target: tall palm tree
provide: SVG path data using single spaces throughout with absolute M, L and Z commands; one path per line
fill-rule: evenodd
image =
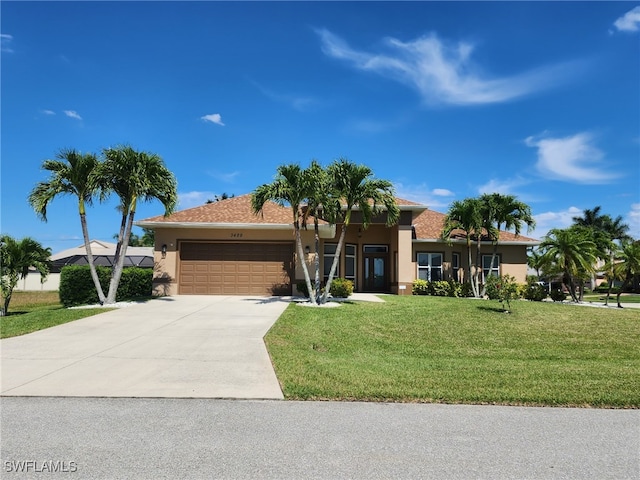
M 479 272 L 478 266 L 473 270 L 472 251 L 472 239 L 475 237 L 481 238 L 483 229 L 482 206 L 478 198 L 467 198 L 461 201 L 454 201 L 451 205 L 445 217 L 441 237 L 450 242 L 454 231 L 458 230 L 462 230 L 465 236 L 468 256 L 468 276 L 474 297 L 480 297 L 479 282 Z
M 490 266 L 494 264 L 498 248 L 501 230 L 513 230 L 516 236 L 520 235 L 523 224 L 529 229 L 535 227 L 535 221 L 532 216 L 531 209 L 528 205 L 522 202 L 518 201 L 516 197 L 512 195 L 504 195 L 497 193 L 481 195 L 480 200 L 483 206 L 483 214 L 485 223 L 484 227 L 490 237 L 493 244 L 493 248 Z M 484 296 L 485 290 L 483 285 L 483 290 L 480 296 Z
M 137 151 L 129 146 L 121 146 L 102 150 L 105 160 L 99 170 L 99 180 L 105 194 L 114 193 L 119 197 L 120 201 L 118 208 L 122 215 L 121 225 L 117 244 L 106 304 L 115 303 L 117 290 L 124 266 L 128 244 L 130 237 L 138 202 L 145 202 L 155 200 L 159 200 L 165 208 L 165 216 L 169 215 L 174 211 L 177 201 L 177 182 L 172 172 L 168 170 L 162 158 L 158 154 Z
M 555 271 L 562 274 L 569 287 L 571 297 L 576 302 L 580 302 L 576 292 L 576 281 L 593 270 L 597 256 L 597 248 L 589 231 L 581 227 L 574 226 L 567 229 L 551 229 L 544 238 L 539 247 L 544 253 L 545 262 L 555 266 Z
M 616 298 L 618 308 L 623 308 L 620 302 L 620 297 L 623 291 L 630 285 L 634 277 L 640 274 L 640 240 L 630 240 L 626 239 L 622 242 L 618 257 L 619 262 L 615 263 L 614 268 L 615 275 L 624 281 L 618 292 Z
M 29 237 L 26 237 L 18 241 L 8 235 L 2 235 L 0 238 L 0 291 L 2 298 L 2 304 L 0 307 L 0 316 L 7 315 L 13 291 L 19 280 L 26 277 L 29 271 L 29 268 L 33 267 L 41 274 L 41 281 L 45 280 L 50 270 L 50 264 L 51 248 L 45 248 L 38 242 Z
M 264 184 L 256 188 L 252 194 L 251 201 L 253 212 L 257 214 L 261 212 L 268 201 L 273 201 L 282 206 L 288 205 L 291 209 L 292 221 L 296 242 L 297 255 L 302 267 L 311 303 L 315 305 L 317 303 L 315 290 L 312 285 L 303 250 L 301 236 L 301 223 L 306 224 L 306 215 L 303 211 L 303 204 L 309 199 L 312 180 L 298 164 L 279 165 L 274 181 L 269 184 Z
M 330 223 L 342 223 L 341 231 L 336 251 L 322 298 L 320 303 L 326 303 L 335 274 L 346 235 L 350 223 L 353 210 L 357 208 L 362 213 L 362 229 L 368 228 L 374 217 L 386 211 L 386 226 L 395 225 L 399 221 L 400 212 L 395 199 L 393 186 L 391 182 L 387 180 L 373 178 L 373 171 L 365 165 L 358 165 L 344 158 L 335 161 L 327 168 L 327 172 L 333 195 L 328 200 L 323 214 Z
M 29 195 L 28 200 L 36 213 L 43 221 L 47 222 L 47 207 L 57 195 L 71 195 L 77 197 L 78 210 L 88 262 L 94 284 L 101 304 L 105 302 L 105 297 L 94 264 L 86 216 L 86 205 L 91 205 L 94 198 L 102 194 L 97 173 L 101 163 L 94 154 L 83 154 L 73 149 L 62 149 L 56 155 L 56 160 L 47 159 L 43 162 L 42 169 L 52 173 L 47 181 L 39 182 Z

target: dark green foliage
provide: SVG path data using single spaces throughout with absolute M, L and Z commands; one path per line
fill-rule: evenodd
M 348 298 L 353 292 L 353 281 L 342 278 L 335 278 L 332 282 L 330 288 L 330 293 L 333 297 L 340 298 Z
M 547 288 L 543 285 L 538 284 L 536 283 L 532 283 L 527 286 L 524 292 L 524 298 L 528 300 L 535 301 L 541 301 L 545 299 L 548 295 Z
M 503 311 L 510 307 L 510 301 L 518 298 L 518 287 L 514 277 L 507 275 L 500 276 L 490 275 L 486 280 L 486 293 L 490 300 L 498 300 L 502 305 Z M 507 306 L 505 308 L 505 302 Z
M 309 293 L 306 281 L 298 281 L 296 284 L 297 290 L 299 293 L 306 297 L 309 297 Z
M 565 300 L 567 296 L 562 290 L 558 289 L 550 291 L 550 295 L 551 299 L 555 302 L 561 302 Z
M 429 281 L 421 279 L 417 279 L 412 284 L 412 295 L 419 295 L 445 296 L 450 297 L 466 297 L 472 295 L 470 284 L 462 284 L 453 280 L 443 281 Z
M 98 296 L 92 281 L 89 266 L 66 266 L 61 271 L 59 292 L 61 304 L 66 307 L 99 303 Z M 152 292 L 152 279 L 153 273 L 152 269 L 145 269 L 132 267 L 124 269 L 117 293 L 116 301 L 151 296 Z M 103 288 L 108 288 L 111 274 L 111 269 L 107 267 L 96 266 L 97 273 Z

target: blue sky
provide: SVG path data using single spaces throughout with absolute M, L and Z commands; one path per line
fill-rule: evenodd
M 400 197 L 419 202 L 444 213 L 452 201 L 493 191 L 513 194 L 530 205 L 539 225 L 530 235 L 540 239 L 550 228 L 567 226 L 582 210 L 600 205 L 604 214 L 621 215 L 640 239 L 640 2 L 41 2 L 1 2 L 2 232 L 18 238 L 30 235 L 55 252 L 83 243 L 75 203 L 71 198 L 56 198 L 49 208 L 49 223 L 40 222 L 26 201 L 34 184 L 47 178 L 40 165 L 64 146 L 95 153 L 105 147 L 123 144 L 159 154 L 177 177 L 181 209 L 199 205 L 220 193 L 243 194 L 272 179 L 278 164 L 307 163 L 314 158 L 326 165 L 339 156 L 370 166 L 378 177 L 392 180 Z M 115 199 L 88 210 L 90 237 L 110 241 L 120 225 Z M 140 205 L 138 219 L 163 213 L 158 202 Z

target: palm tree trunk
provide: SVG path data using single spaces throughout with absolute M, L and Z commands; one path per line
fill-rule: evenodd
M 86 214 L 82 213 L 81 212 L 80 217 L 85 247 L 87 255 L 87 259 L 89 266 L 92 279 L 97 292 L 98 298 L 101 305 L 105 303 L 105 296 L 94 264 L 94 260 L 91 247 L 86 218 Z
M 135 209 L 132 209 L 130 212 L 126 221 L 124 236 L 119 239 L 116 249 L 117 254 L 117 259 L 113 267 L 110 281 L 109 290 L 106 301 L 107 304 L 114 304 L 116 301 L 117 291 L 123 270 L 126 257 L 126 252 L 135 214 Z
M 317 301 L 321 300 L 320 299 L 320 283 L 321 285 L 320 276 L 320 272 L 319 239 L 319 223 L 316 214 L 314 217 L 314 243 L 315 253 L 314 264 L 315 268 L 314 289 L 314 295 Z
M 336 250 L 329 275 L 328 280 L 325 286 L 325 290 L 320 302 L 320 304 L 324 304 L 327 302 L 330 291 L 330 287 L 337 269 L 338 263 L 340 259 L 340 253 L 342 249 L 346 235 L 347 224 L 346 221 L 342 225 L 341 232 Z
M 477 289 L 472 271 L 472 250 L 471 245 L 469 241 L 467 241 L 468 262 L 469 282 L 471 286 L 474 297 L 478 297 L 478 294 Z
M 622 292 L 630 285 L 633 278 L 633 275 L 632 275 L 628 273 L 616 296 L 617 307 L 620 308 L 624 308 L 621 304 L 620 299 Z
M 307 266 L 306 261 L 305 255 L 303 250 L 301 236 L 299 224 L 296 222 L 294 225 L 298 255 L 302 266 L 306 284 L 309 293 L 309 297 L 311 304 L 316 305 L 317 303 L 312 286 L 310 277 Z

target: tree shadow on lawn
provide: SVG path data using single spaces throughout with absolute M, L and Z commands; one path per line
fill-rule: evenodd
M 498 307 L 478 306 L 477 309 L 485 311 L 490 311 L 500 313 L 509 313 L 509 311 L 499 307 Z

